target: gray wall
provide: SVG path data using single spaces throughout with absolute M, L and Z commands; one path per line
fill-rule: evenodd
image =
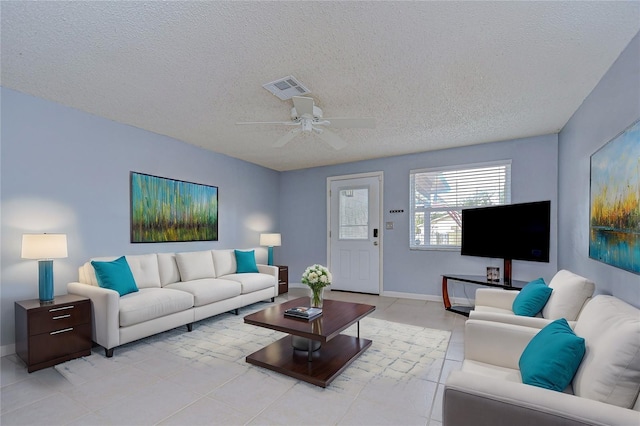
M 78 280 L 77 268 L 91 257 L 156 252 L 189 251 L 213 248 L 243 248 L 258 247 L 259 232 L 276 232 L 278 216 L 279 172 L 198 148 L 170 138 L 94 116 L 44 100 L 2 88 L 1 171 L 1 283 L 0 288 L 1 346 L 14 343 L 14 301 L 38 297 L 38 261 L 20 258 L 22 233 L 67 233 L 69 258 L 54 260 L 55 294 L 66 294 L 66 282 Z M 149 244 L 131 244 L 129 238 L 129 171 L 218 186 L 219 192 L 219 242 L 204 242 Z M 266 249 L 258 248 L 259 260 L 266 262 Z
M 640 308 L 640 276 L 588 258 L 589 224 L 589 198 L 590 156 L 627 127 L 640 118 L 640 33 L 632 41 L 559 134 L 559 267 L 575 271 L 591 279 L 596 283 L 596 292 L 614 295 Z
M 280 185 L 280 229 L 283 241 L 275 259 L 289 265 L 289 278 L 292 283 L 300 282 L 300 277 L 305 267 L 313 263 L 327 264 L 326 219 L 326 178 L 332 176 L 378 171 L 384 172 L 384 202 L 382 223 L 393 220 L 394 230 L 383 230 L 383 292 L 398 292 L 412 295 L 441 297 L 441 274 L 484 274 L 487 266 L 502 266 L 502 260 L 461 256 L 459 252 L 409 250 L 409 208 L 410 202 L 409 171 L 413 169 L 512 159 L 512 203 L 546 200 L 552 201 L 551 263 L 513 261 L 513 278 L 527 280 L 543 277 L 548 281 L 557 270 L 556 229 L 557 195 L 557 134 L 538 137 L 365 161 L 334 166 L 322 167 L 282 173 Z M 455 297 L 473 296 L 473 290 L 468 288 L 465 296 L 462 286 Z M 394 209 L 405 209 L 403 214 L 388 213 Z

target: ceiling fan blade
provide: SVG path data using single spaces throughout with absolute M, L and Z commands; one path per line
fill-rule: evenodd
M 314 99 L 307 97 L 293 96 L 293 102 L 294 106 L 299 117 L 301 117 L 306 114 L 312 117 L 313 113 Z
M 279 148 L 282 147 L 292 140 L 301 130 L 300 128 L 296 128 L 286 133 L 277 140 L 274 142 L 273 147 Z
M 333 148 L 337 150 L 344 148 L 347 144 L 343 139 L 333 132 L 326 129 L 320 129 L 323 131 L 317 134 L 319 137 Z
M 298 125 L 299 123 L 291 121 L 267 121 L 265 122 L 237 122 L 234 124 L 239 125 L 249 125 L 264 124 L 268 124 L 289 125 Z
M 329 126 L 333 128 L 375 128 L 375 118 L 324 118 L 322 119 L 330 122 Z

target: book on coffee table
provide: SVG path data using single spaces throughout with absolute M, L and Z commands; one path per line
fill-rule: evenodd
M 284 312 L 285 316 L 304 319 L 310 320 L 319 316 L 322 314 L 322 309 L 313 307 L 296 307 L 288 309 Z

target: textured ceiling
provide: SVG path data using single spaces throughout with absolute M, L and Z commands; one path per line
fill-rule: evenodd
M 1 1 L 1 85 L 174 138 L 224 154 L 281 171 L 553 133 L 561 129 L 640 28 L 640 2 L 301 2 L 17 2 Z M 282 149 L 270 145 L 290 128 L 276 125 L 238 126 L 237 121 L 288 120 L 291 101 L 281 101 L 260 86 L 291 73 L 306 86 L 327 117 L 376 117 L 377 128 L 335 130 L 349 145 L 337 152 L 314 135 L 300 135 Z

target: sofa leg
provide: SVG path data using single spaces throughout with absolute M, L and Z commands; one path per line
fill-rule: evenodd
M 193 323 L 190 323 L 186 324 L 188 332 L 191 332 L 193 329 Z
M 271 300 L 272 303 L 275 302 L 275 297 L 272 297 Z
M 105 347 L 105 355 L 108 359 L 109 358 L 113 357 L 114 349 L 115 348 L 107 349 Z
M 234 313 L 236 316 L 239 315 L 239 310 L 237 307 L 234 311 Z

